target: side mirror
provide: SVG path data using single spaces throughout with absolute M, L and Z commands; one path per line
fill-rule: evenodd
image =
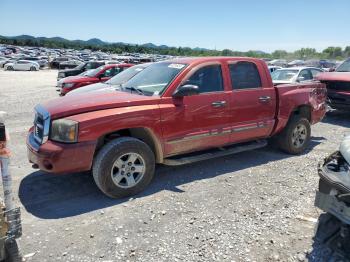
M 298 77 L 297 80 L 297 82 L 301 82 L 305 80 L 305 77 Z
M 101 74 L 96 77 L 100 80 L 103 78 L 103 75 Z
M 194 95 L 199 94 L 199 87 L 195 85 L 186 84 L 177 88 L 177 89 L 173 94 L 172 96 L 176 98 L 180 98 L 181 97 Z

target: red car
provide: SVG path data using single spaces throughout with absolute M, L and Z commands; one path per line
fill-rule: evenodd
M 84 72 L 80 75 L 68 77 L 62 79 L 58 82 L 58 86 L 61 96 L 63 96 L 69 92 L 80 87 L 101 82 L 105 82 L 125 69 L 134 66 L 131 64 L 108 64 L 110 65 L 99 66 L 101 67 Z
M 152 180 L 157 163 L 172 165 L 179 165 L 259 148 L 267 144 L 266 139 L 274 137 L 282 150 L 292 154 L 300 154 L 308 147 L 311 137 L 311 125 L 320 121 L 325 116 L 326 86 L 318 82 L 274 85 L 265 61 L 257 59 L 234 57 L 203 57 L 201 58 L 186 58 L 155 63 L 144 69 L 117 89 L 100 92 L 83 93 L 50 101 L 36 107 L 36 117 L 27 137 L 28 157 L 34 168 L 53 173 L 77 172 L 91 170 L 97 185 L 109 197 L 123 197 L 135 194 L 143 190 Z

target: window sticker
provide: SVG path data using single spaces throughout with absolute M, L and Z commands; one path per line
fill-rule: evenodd
M 186 65 L 182 64 L 170 64 L 168 67 L 170 68 L 181 69 Z

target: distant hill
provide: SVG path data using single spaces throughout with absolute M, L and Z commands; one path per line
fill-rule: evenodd
M 58 36 L 52 37 L 35 37 L 30 35 L 8 36 L 0 36 L 0 44 L 4 44 L 22 46 L 42 47 L 60 49 L 64 48 L 75 49 L 90 49 L 94 51 L 100 50 L 104 52 L 119 53 L 149 53 L 162 55 L 183 56 L 237 56 L 264 57 L 268 57 L 271 55 L 261 51 L 238 52 L 226 49 L 222 50 L 215 50 L 198 47 L 194 48 L 186 47 L 174 47 L 166 45 L 158 45 L 151 43 L 138 44 L 121 42 L 106 42 L 97 38 L 92 38 L 88 40 L 70 40 Z
M 93 38 L 88 40 L 70 40 L 60 37 L 35 37 L 30 35 L 8 36 L 1 36 L 0 34 L 0 38 L 6 39 L 19 40 L 31 40 L 36 41 L 34 40 L 43 41 L 52 41 L 64 43 L 75 43 L 83 45 L 99 46 L 112 45 L 110 44 L 125 45 L 129 45 L 136 46 L 136 44 L 133 44 L 121 42 L 111 43 L 103 41 L 102 40 L 97 38 Z M 165 45 L 159 45 L 159 46 L 152 43 L 146 43 L 146 44 L 139 45 L 147 48 L 156 49 L 158 48 L 163 49 L 171 48 L 169 46 Z

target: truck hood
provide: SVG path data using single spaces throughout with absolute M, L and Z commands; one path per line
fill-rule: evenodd
M 67 93 L 66 96 L 75 95 L 83 93 L 85 93 L 95 91 L 93 92 L 99 91 L 103 91 L 106 89 L 112 89 L 114 92 L 117 86 L 110 85 L 103 82 L 100 83 L 98 83 L 85 86 L 75 89 Z
M 74 68 L 72 69 L 59 70 L 58 74 L 59 73 L 75 73 L 82 72 L 82 70 Z
M 96 81 L 97 78 L 95 77 L 91 77 L 83 76 L 77 75 L 79 76 L 71 76 L 64 78 L 62 82 L 65 83 L 74 83 L 81 82 Z
M 70 116 L 83 113 L 100 110 L 125 107 L 144 105 L 151 105 L 159 103 L 160 97 L 158 96 L 146 96 L 140 95 L 133 93 L 126 92 L 109 89 L 102 92 L 91 92 L 79 94 L 71 96 L 62 97 L 46 102 L 42 106 L 47 109 L 50 114 L 52 119 L 56 119 Z
M 326 73 L 321 73 L 316 76 L 316 79 L 320 81 L 339 81 L 350 82 L 350 72 L 324 72 Z

